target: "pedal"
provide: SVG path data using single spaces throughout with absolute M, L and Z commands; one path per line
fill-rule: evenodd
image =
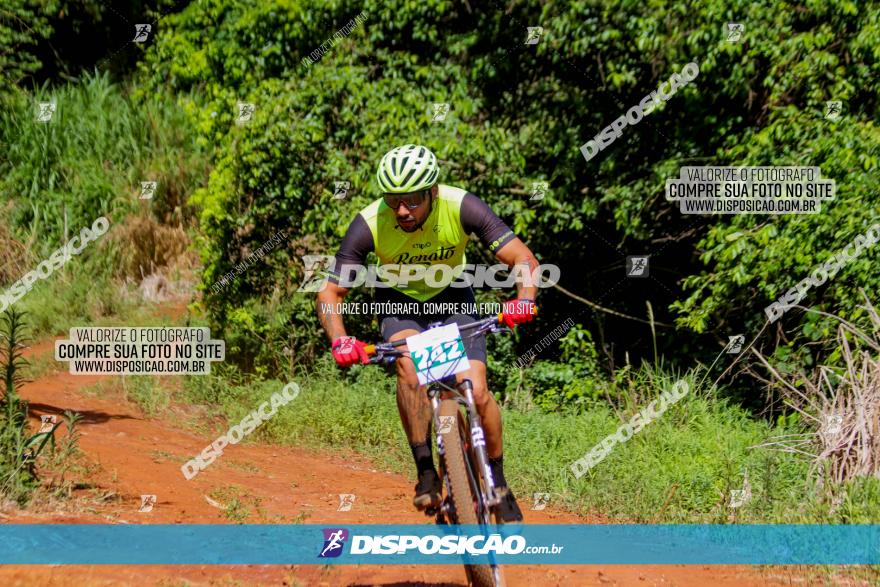
M 500 488 L 495 488 L 493 492 L 494 497 L 487 499 L 486 503 L 489 508 L 493 508 L 500 503 L 506 497 L 509 492 L 509 487 L 502 487 Z

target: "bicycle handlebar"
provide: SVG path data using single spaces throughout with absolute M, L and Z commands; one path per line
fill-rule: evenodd
M 386 343 L 377 343 L 365 345 L 364 349 L 371 358 L 371 362 L 378 362 L 374 360 L 378 352 L 383 352 L 394 353 L 390 356 L 396 357 L 402 355 L 402 352 L 396 351 L 396 347 L 402 346 L 406 344 L 406 339 L 402 339 L 397 341 Z M 464 332 L 483 327 L 494 326 L 502 323 L 504 315 L 502 312 L 494 316 L 490 316 L 472 323 L 459 326 L 459 331 Z

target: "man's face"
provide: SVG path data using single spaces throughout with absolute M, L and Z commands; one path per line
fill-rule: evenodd
M 386 205 L 390 200 L 397 203 L 397 207 L 393 208 L 397 222 L 401 229 L 406 232 L 413 232 L 427 217 L 430 212 L 429 193 L 431 198 L 435 197 L 437 192 L 437 187 L 435 184 L 432 188 L 404 194 L 389 194 L 385 197 Z M 420 201 L 417 207 L 410 209 L 406 204 Z

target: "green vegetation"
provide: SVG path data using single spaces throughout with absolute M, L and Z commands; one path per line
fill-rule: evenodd
M 266 515 L 261 506 L 261 499 L 248 494 L 244 488 L 233 485 L 231 486 L 214 488 L 209 495 L 214 501 L 223 511 L 226 518 L 232 522 L 242 524 L 246 522 L 252 513 L 251 506 L 255 509 L 257 514 L 262 517 Z
M 294 293 L 302 277 L 299 255 L 332 252 L 353 213 L 378 195 L 372 177 L 376 161 L 391 144 L 417 141 L 434 149 L 444 166 L 442 181 L 464 186 L 486 199 L 544 260 L 563 267 L 563 285 L 589 299 L 601 299 L 620 279 L 605 274 L 621 268 L 623 251 L 654 251 L 654 279 L 645 283 L 661 321 L 678 324 L 659 333 L 660 350 L 676 363 L 711 362 L 729 332 L 757 334 L 765 320 L 764 307 L 875 221 L 879 202 L 871 187 L 880 177 L 876 43 L 870 42 L 880 31 L 880 7 L 846 2 L 809 2 L 800 10 L 787 10 L 778 1 L 741 6 L 718 0 L 688 11 L 678 5 L 576 2 L 558 13 L 527 3 L 502 11 L 438 3 L 419 7 L 403 3 L 330 4 L 318 12 L 293 2 L 250 6 L 216 0 L 209 7 L 193 6 L 166 20 L 168 28 L 139 68 L 143 96 L 173 88 L 198 127 L 198 144 L 217 144 L 210 180 L 192 199 L 199 211 L 206 285 L 214 282 L 280 229 L 294 229 L 288 244 L 217 295 L 206 292 L 205 304 L 215 322 L 234 342 L 231 351 L 246 367 L 271 371 L 279 365 L 272 348 L 295 345 L 297 362 L 310 365 L 322 343 L 308 297 Z M 664 179 L 678 176 L 679 166 L 700 163 L 723 165 L 813 165 L 837 182 L 837 199 L 816 216 L 737 216 L 709 219 L 683 217 L 662 198 Z M 586 162 L 577 148 L 688 62 L 699 62 L 699 77 L 593 161 Z M 809 305 L 859 320 L 857 287 L 875 288 L 877 250 L 871 250 L 810 297 Z M 817 341 L 828 334 L 829 322 L 792 311 L 782 320 L 787 341 L 777 358 L 810 367 L 834 352 Z M 303 66 L 299 59 L 362 9 L 369 19 L 313 66 Z M 542 332 L 574 314 L 583 325 L 583 307 L 554 291 L 542 297 Z M 608 317 L 608 327 L 621 326 L 625 335 L 611 337 L 634 357 L 650 355 L 642 342 L 647 331 Z M 643 315 L 644 291 L 619 291 L 613 304 L 631 314 Z M 748 24 L 743 43 L 727 43 L 724 27 L 737 14 Z M 522 45 L 525 23 L 541 23 L 543 40 L 532 48 Z M 537 203 L 529 200 L 528 187 L 536 178 L 550 181 L 549 196 Z M 847 114 L 835 123 L 823 118 L 826 100 L 842 100 Z M 253 121 L 240 125 L 234 122 L 239 99 L 256 105 Z M 348 200 L 331 199 L 331 183 L 342 178 L 353 183 Z M 453 105 L 445 123 L 431 123 L 431 104 L 440 101 Z M 216 26 L 217 44 L 196 43 L 206 26 Z M 375 332 L 368 320 L 353 320 L 354 333 Z M 773 352 L 776 340 L 766 340 L 765 351 Z
M 0 495 L 23 504 L 27 502 L 32 491 L 38 484 L 36 461 L 50 442 L 54 450 L 55 441 L 54 434 L 59 422 L 46 431 L 31 434 L 27 420 L 28 410 L 27 402 L 21 399 L 16 389 L 24 383 L 23 370 L 27 363 L 22 354 L 26 329 L 22 314 L 14 310 L 6 310 L 0 318 L 0 372 L 3 386 L 0 398 Z
M 809 461 L 760 446 L 773 438 L 804 431 L 800 426 L 783 422 L 775 426 L 755 420 L 744 410 L 718 398 L 717 391 L 702 380 L 702 371 L 683 375 L 692 390 L 683 400 L 624 444 L 616 446 L 609 456 L 578 481 L 568 467 L 622 423 L 612 409 L 595 409 L 583 414 L 548 414 L 538 410 L 504 410 L 507 477 L 527 505 L 533 492 L 549 492 L 553 503 L 582 513 L 595 513 L 626 521 L 682 523 L 708 522 L 825 523 L 868 523 L 880 514 L 880 483 L 865 478 L 841 487 L 824 490 L 808 481 Z M 301 384 L 301 395 L 248 438 L 346 453 L 352 449 L 371 458 L 379 466 L 412 475 L 410 457 L 397 413 L 393 382 L 375 368 L 357 368 L 349 377 L 341 378 L 333 365 L 327 362 Z M 222 377 L 188 378 L 183 399 L 216 407 L 215 413 L 234 423 L 284 385 L 281 381 L 233 385 Z M 633 390 L 666 390 L 675 379 L 658 371 L 643 370 L 625 377 L 612 395 L 631 401 L 619 416 L 626 420 L 653 399 L 650 391 L 637 396 Z M 746 474 L 753 496 L 739 508 L 731 508 L 731 490 L 742 489 Z M 839 496 L 842 501 L 832 509 L 829 503 Z
M 34 335 L 60 334 L 73 325 L 98 322 L 110 316 L 130 315 L 142 301 L 136 286 L 144 277 L 162 269 L 172 279 L 186 269 L 189 239 L 181 226 L 191 214 L 184 203 L 189 193 L 205 173 L 206 158 L 189 143 L 187 119 L 179 109 L 156 102 L 146 107 L 135 107 L 119 85 L 111 83 L 106 74 L 85 77 L 80 83 L 65 85 L 30 94 L 14 87 L 0 95 L 4 108 L 0 121 L 0 143 L 7 147 L 0 160 L 0 219 L 3 227 L 0 231 L 0 282 L 4 289 L 30 271 L 102 215 L 110 219 L 111 228 L 45 279 L 39 279 L 16 306 L 28 312 Z M 58 108 L 49 124 L 34 122 L 34 101 L 56 101 Z M 159 184 L 152 200 L 139 200 L 141 180 L 154 180 Z
M 573 509 L 644 521 L 817 521 L 854 523 L 876 520 L 880 481 L 868 476 L 829 486 L 808 458 L 765 446 L 781 435 L 798 435 L 814 449 L 820 411 L 798 412 L 786 390 L 815 392 L 816 367 L 828 364 L 842 380 L 847 346 L 875 361 L 879 349 L 851 332 L 836 336 L 836 315 L 868 333 L 877 331 L 864 304 L 877 296 L 879 247 L 870 248 L 802 302 L 814 312 L 792 310 L 769 329 L 762 309 L 880 219 L 880 85 L 880 5 L 843 0 L 803 2 L 710 0 L 695 8 L 679 2 L 576 1 L 559 7 L 529 1 L 504 7 L 443 2 L 330 2 L 314 8 L 293 0 L 129 3 L 123 15 L 163 15 L 160 30 L 146 45 L 119 42 L 103 3 L 15 0 L 0 21 L 0 189 L 0 286 L 4 290 L 100 215 L 109 217 L 112 230 L 14 304 L 27 312 L 34 336 L 62 334 L 73 325 L 160 323 L 143 285 L 151 278 L 188 282 L 194 290 L 186 323 L 208 324 L 226 342 L 227 364 L 172 391 L 150 378 L 128 378 L 125 393 L 152 415 L 163 413 L 175 399 L 204 405 L 235 422 L 289 380 L 304 381 L 302 397 L 256 431 L 254 439 L 360 451 L 389 467 L 410 469 L 389 375 L 374 367 L 342 374 L 331 365 L 311 295 L 296 293 L 304 275 L 303 254 L 333 254 L 353 214 L 376 197 L 375 164 L 388 147 L 412 141 L 430 146 L 441 160 L 443 182 L 467 188 L 486 200 L 545 262 L 561 266 L 563 288 L 591 302 L 651 323 L 640 323 L 595 309 L 555 289 L 542 292 L 539 320 L 510 337 L 490 340 L 490 386 L 505 407 L 508 475 L 521 495 L 544 491 Z M 836 182 L 837 198 L 816 215 L 688 217 L 664 200 L 664 183 L 686 165 L 814 165 Z M 681 373 L 693 383 L 690 395 L 578 480 L 566 467 L 661 392 Z M 577 149 L 689 62 L 699 63 L 699 77 L 589 162 Z M 4 459 L 19 459 L 25 408 L 11 399 L 4 404 Z M 210 287 L 281 230 L 290 237 L 218 292 Z M 523 369 L 511 368 L 541 337 L 571 317 L 576 326 Z M 722 352 L 729 336 L 742 333 L 768 363 L 747 352 L 717 385 L 712 384 L 735 358 Z M 301 60 L 361 12 L 367 18 L 313 65 Z M 651 254 L 651 280 L 622 280 L 625 255 Z M 16 471 L 14 497 L 20 500 L 37 481 L 26 465 L 3 461 L 0 474 Z M 349 332 L 371 341 L 379 336 L 373 316 L 349 318 Z M 730 491 L 742 488 L 747 473 L 753 498 L 741 508 L 729 507 Z M 76 59 L 60 54 L 85 30 L 96 31 Z M 58 104 L 51 123 L 34 121 L 38 101 Z M 743 42 L 726 42 L 725 25 L 736 20 L 745 24 Z M 834 122 L 823 116 L 827 100 L 841 100 L 844 115 Z M 238 101 L 256 105 L 252 120 L 237 124 Z M 474 243 L 467 252 L 472 262 L 491 262 L 489 251 Z M 432 103 L 450 103 L 446 121 L 431 122 Z M 531 183 L 550 182 L 544 200 L 529 200 Z M 332 198 L 334 181 L 352 182 L 346 200 Z M 539 43 L 525 46 L 526 26 L 544 27 Z M 153 199 L 139 200 L 141 181 L 158 182 Z M 485 290 L 478 301 L 498 301 L 511 293 Z M 788 389 L 766 374 L 772 368 L 792 384 Z M 362 289 L 350 301 L 370 300 Z
M 123 221 L 126 215 L 147 209 L 168 224 L 184 220 L 183 205 L 188 194 L 187 187 L 205 175 L 204 157 L 190 140 L 188 119 L 182 111 L 158 98 L 153 102 L 135 105 L 125 94 L 121 87 L 111 82 L 105 73 L 84 77 L 81 82 L 28 93 L 16 88 L 1 95 L 4 112 L 0 120 L 0 140 L 7 148 L 0 162 L 0 190 L 4 196 L 12 236 L 24 240 L 38 257 L 50 253 L 100 216 L 106 216 L 115 224 Z M 35 123 L 35 102 L 56 102 L 57 108 L 50 123 Z M 157 181 L 157 195 L 151 201 L 139 200 L 141 181 Z M 41 258 L 30 260 L 35 265 Z

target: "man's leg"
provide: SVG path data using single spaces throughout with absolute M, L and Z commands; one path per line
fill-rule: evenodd
M 410 445 L 417 468 L 418 482 L 415 489 L 414 505 L 420 510 L 430 506 L 440 506 L 440 480 L 433 463 L 432 440 L 430 435 L 432 414 L 431 406 L 424 386 L 419 385 L 414 364 L 408 357 L 401 357 L 396 361 L 397 377 L 397 402 L 402 424 Z M 390 336 L 389 341 L 401 340 L 418 333 L 416 329 L 404 329 Z M 400 350 L 407 350 L 404 345 Z
M 470 369 L 456 375 L 458 382 L 466 378 L 472 380 L 474 399 L 478 413 L 481 419 L 484 431 L 488 455 L 490 459 L 496 459 L 502 456 L 502 421 L 500 409 L 493 395 L 489 392 L 486 379 L 486 366 L 484 362 L 469 359 Z
M 397 404 L 404 430 L 411 444 L 415 443 L 424 442 L 428 434 L 431 417 L 431 409 L 424 386 L 420 386 L 412 360 L 407 357 L 401 357 L 396 361 L 397 381 Z M 419 333 L 417 330 L 405 329 L 391 336 L 388 342 L 394 342 Z M 404 346 L 397 348 L 402 351 L 406 351 L 408 347 Z
M 523 520 L 522 513 L 513 494 L 509 489 L 504 475 L 503 460 L 502 423 L 501 412 L 497 402 L 488 389 L 486 377 L 486 365 L 484 361 L 469 358 L 470 369 L 456 375 L 458 382 L 466 378 L 472 380 L 474 401 L 483 427 L 490 467 L 496 487 L 507 489 L 505 497 L 499 505 L 499 514 L 504 522 L 514 522 Z

